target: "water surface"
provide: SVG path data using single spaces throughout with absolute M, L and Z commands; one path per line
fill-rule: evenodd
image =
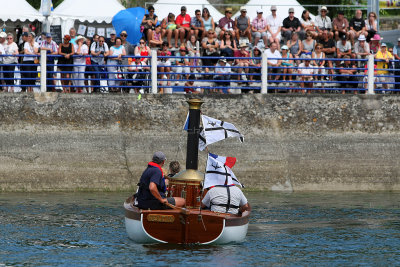
M 245 242 L 221 246 L 175 245 L 137 245 L 126 237 L 122 204 L 128 194 L 124 193 L 0 193 L 0 265 L 24 266 L 28 265 L 43 266 L 59 266 L 148 265 L 167 266 L 180 265 L 207 266 L 211 264 L 229 266 L 261 265 L 296 266 L 335 265 L 400 266 L 400 193 L 344 193 L 340 192 L 328 193 L 290 193 L 252 192 L 246 194 L 253 208 L 248 235 Z

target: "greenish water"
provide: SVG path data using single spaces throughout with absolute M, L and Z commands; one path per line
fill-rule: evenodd
M 124 221 L 123 200 L 127 197 L 127 193 L 0 193 L 0 266 L 102 266 L 106 265 L 117 266 L 133 265 L 144 266 L 166 266 L 183 265 L 204 266 L 253 266 L 257 265 L 292 266 L 400 266 L 400 193 L 293 193 L 249 192 L 247 196 L 253 207 L 249 231 L 245 242 L 221 246 L 139 245 L 128 239 L 125 230 Z

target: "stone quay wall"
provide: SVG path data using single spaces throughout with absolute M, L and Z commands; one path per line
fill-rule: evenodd
M 205 115 L 233 123 L 246 136 L 243 145 L 236 139 L 231 138 L 209 146 L 210 152 L 220 155 L 237 157 L 237 162 L 232 171 L 248 189 L 295 191 L 332 190 L 364 191 L 369 190 L 400 190 L 400 98 L 395 95 L 265 95 L 255 94 L 251 95 L 207 95 L 202 97 L 203 101 L 202 111 Z M 144 95 L 140 98 L 136 95 L 69 95 L 53 93 L 38 94 L 0 94 L 0 191 L 117 190 L 133 190 L 153 153 L 159 150 L 166 152 L 168 162 L 177 159 L 185 167 L 187 133 L 182 129 L 188 110 L 187 95 Z M 199 151 L 199 170 L 204 171 L 207 153 Z

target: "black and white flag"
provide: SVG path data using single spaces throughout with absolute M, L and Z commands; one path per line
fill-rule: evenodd
M 204 188 L 209 188 L 213 186 L 222 185 L 230 185 L 235 184 L 240 186 L 243 187 L 243 186 L 238 180 L 230 168 L 223 163 L 224 162 L 219 161 L 210 155 L 208 155 L 208 157 L 205 177 L 204 182 Z

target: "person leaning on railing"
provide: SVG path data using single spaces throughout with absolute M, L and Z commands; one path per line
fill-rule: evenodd
M 110 86 L 110 92 L 117 92 L 118 90 L 119 81 L 117 81 L 118 77 L 116 71 L 117 73 L 117 66 L 115 65 L 121 65 L 122 57 L 127 55 L 124 46 L 122 45 L 122 41 L 120 37 L 116 37 L 116 44 L 110 48 L 108 62 L 107 60 L 108 79 L 109 77 L 108 84 L 109 88 Z
M 315 74 L 315 70 L 311 65 L 311 56 L 309 55 L 308 54 L 305 58 L 303 63 L 299 64 L 298 69 L 298 73 L 301 74 L 300 79 L 301 80 L 300 87 L 303 88 L 307 87 L 308 88 L 312 88 L 313 86 L 313 75 Z M 311 90 L 303 90 L 301 91 L 304 93 L 307 91 L 309 92 L 307 93 L 311 93 Z
M 375 58 L 377 61 L 377 74 L 379 78 L 379 80 L 382 84 L 383 89 L 388 89 L 388 85 L 387 82 L 389 81 L 388 77 L 384 77 L 382 76 L 386 76 L 390 73 L 388 71 L 389 61 L 393 59 L 393 55 L 389 52 L 387 51 L 387 47 L 386 43 L 382 43 L 380 48 L 379 51 L 375 54 Z
M 12 33 L 8 33 L 7 36 L 7 41 L 3 44 L 4 50 L 5 55 L 15 55 L 13 56 L 8 56 L 3 58 L 3 64 L 4 75 L 6 86 L 4 89 L 5 92 L 13 92 L 14 90 L 14 72 L 19 59 L 15 56 L 19 54 L 17 45 L 14 41 L 14 36 Z
M 60 72 L 61 70 L 61 79 L 62 77 L 61 83 L 63 87 L 63 92 L 66 93 L 70 93 L 71 91 L 71 79 L 70 81 L 71 76 L 73 60 L 72 57 L 75 53 L 74 46 L 70 41 L 71 39 L 70 35 L 64 35 L 63 42 L 64 43 L 59 44 L 58 54 L 62 56 L 58 58 L 58 68 Z
M 95 79 L 93 80 L 94 92 L 100 92 L 100 85 L 101 73 L 104 69 L 105 59 L 109 52 L 109 48 L 106 42 L 105 41 L 105 37 L 103 36 L 99 36 L 98 39 L 91 44 L 90 52 L 92 57 L 91 60 L 91 64 L 93 69 L 95 73 Z
M 23 59 L 23 64 L 21 67 L 22 71 L 21 76 L 23 79 L 21 83 L 23 92 L 27 91 L 29 92 L 33 92 L 33 87 L 36 83 L 37 71 L 37 66 L 33 64 L 35 64 L 35 58 L 37 61 L 38 57 L 32 56 L 34 55 L 39 56 L 39 45 L 34 40 L 34 33 L 28 33 L 28 39 L 26 43 L 25 41 L 24 48 L 24 53 L 25 55 Z
M 3 69 L 2 65 L 3 61 L 3 55 L 5 55 L 5 51 L 3 45 L 4 44 L 6 43 L 5 40 L 7 36 L 8 35 L 4 32 L 0 32 L 0 74 L 3 73 Z M 4 90 L 3 89 L 3 82 L 4 82 L 2 78 L 3 75 L 0 75 L 0 91 Z
M 47 92 L 51 92 L 51 91 L 55 92 L 55 83 L 54 76 L 55 78 L 54 71 L 54 65 L 55 59 L 53 56 L 58 54 L 58 47 L 56 43 L 52 40 L 52 36 L 50 32 L 45 34 L 45 39 L 41 41 L 40 49 L 42 50 L 46 50 L 47 56 L 47 65 L 46 69 L 47 75 L 46 73 L 47 79 Z
M 86 38 L 82 36 L 78 36 L 76 39 L 76 44 L 74 45 L 75 55 L 73 58 L 73 65 L 74 63 L 73 71 L 74 69 L 73 78 L 74 78 L 73 83 L 76 88 L 76 93 L 81 93 L 84 86 L 84 81 L 85 77 L 84 77 L 86 66 L 86 57 L 90 51 L 85 43 Z
M 135 92 L 135 93 L 139 93 L 141 91 L 144 93 L 147 88 L 143 88 L 143 91 L 140 87 L 144 85 L 145 81 L 143 80 L 146 79 L 146 74 L 143 72 L 148 72 L 150 71 L 150 67 L 146 66 L 146 62 L 145 64 L 141 59 L 140 54 L 136 54 L 138 55 L 135 55 L 135 59 L 131 62 L 129 68 L 128 66 L 128 71 L 131 72 L 128 76 L 128 80 L 129 80 L 133 81 L 131 82 L 134 87 L 133 88 Z
M 268 66 L 268 73 L 269 75 L 268 80 L 278 80 L 280 71 L 279 66 L 281 66 L 281 58 L 282 58 L 281 54 L 277 49 L 277 45 L 275 42 L 270 45 L 270 48 L 265 50 L 264 52 L 267 56 L 268 60 L 267 62 Z M 275 83 L 271 83 L 272 86 L 275 86 Z M 275 74 L 276 75 L 271 75 L 271 74 Z
M 291 86 L 293 85 L 292 80 L 292 76 L 294 63 L 292 58 L 293 58 L 289 51 L 288 47 L 285 45 L 284 44 L 281 48 L 282 58 L 281 64 L 283 76 L 283 80 L 284 86 Z M 286 84 L 286 80 L 288 81 Z

